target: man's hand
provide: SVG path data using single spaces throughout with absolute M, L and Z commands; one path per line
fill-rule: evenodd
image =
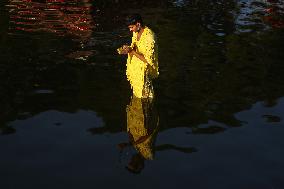
M 123 46 L 117 49 L 117 52 L 120 54 L 128 54 L 131 50 L 131 48 L 127 45 L 123 45 Z
M 131 53 L 132 49 L 133 50 L 130 46 L 124 45 L 123 44 L 123 49 L 126 51 L 124 52 Z

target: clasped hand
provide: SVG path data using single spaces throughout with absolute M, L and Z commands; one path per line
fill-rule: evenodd
M 130 54 L 132 56 L 134 51 L 135 51 L 136 48 L 135 47 L 133 48 L 127 45 L 123 45 L 123 46 L 117 49 L 118 53 L 121 54 Z
M 132 56 L 134 51 L 135 51 L 136 48 L 135 47 L 133 48 L 127 45 L 124 45 L 123 48 L 123 50 L 124 48 L 126 53 L 131 55 Z

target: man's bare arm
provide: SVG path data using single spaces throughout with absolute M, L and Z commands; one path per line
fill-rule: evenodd
M 132 48 L 128 46 L 129 47 L 125 47 L 126 49 L 126 53 L 127 51 L 132 58 L 133 54 L 135 56 L 145 63 L 147 64 L 148 63 L 143 54 L 141 53 L 136 52 L 135 48 Z
M 142 61 L 147 64 L 148 63 L 143 54 L 139 53 L 134 50 L 133 49 L 130 53 L 131 56 L 133 56 L 133 55 L 140 59 Z

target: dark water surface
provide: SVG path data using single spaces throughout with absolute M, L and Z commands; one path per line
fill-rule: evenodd
M 0 189 L 115 188 L 170 188 L 177 187 L 199 189 L 215 188 L 222 189 L 284 189 L 284 52 L 284 2 L 279 0 L 263 1 L 254 0 L 227 1 L 223 0 L 131 1 L 110 0 L 100 1 L 83 0 L 79 1 L 51 0 L 1 0 L 0 7 Z M 126 57 L 121 57 L 116 54 L 116 48 L 125 43 L 129 43 L 130 35 L 123 23 L 126 13 L 140 11 L 147 24 L 157 33 L 159 46 L 160 77 L 155 83 L 156 97 L 152 105 L 131 98 L 130 88 L 125 75 L 125 65 Z M 131 140 L 127 133 L 128 128 L 134 128 L 131 137 L 145 136 L 145 132 L 150 132 L 149 138 L 136 146 L 122 146 Z M 136 167 L 136 173 L 131 167 Z

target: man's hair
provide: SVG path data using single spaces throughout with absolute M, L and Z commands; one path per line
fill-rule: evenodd
M 141 15 L 137 13 L 133 13 L 135 14 L 131 14 L 126 17 L 126 24 L 127 26 L 132 25 L 136 25 L 134 24 L 141 23 L 139 24 L 143 25 L 143 21 Z

